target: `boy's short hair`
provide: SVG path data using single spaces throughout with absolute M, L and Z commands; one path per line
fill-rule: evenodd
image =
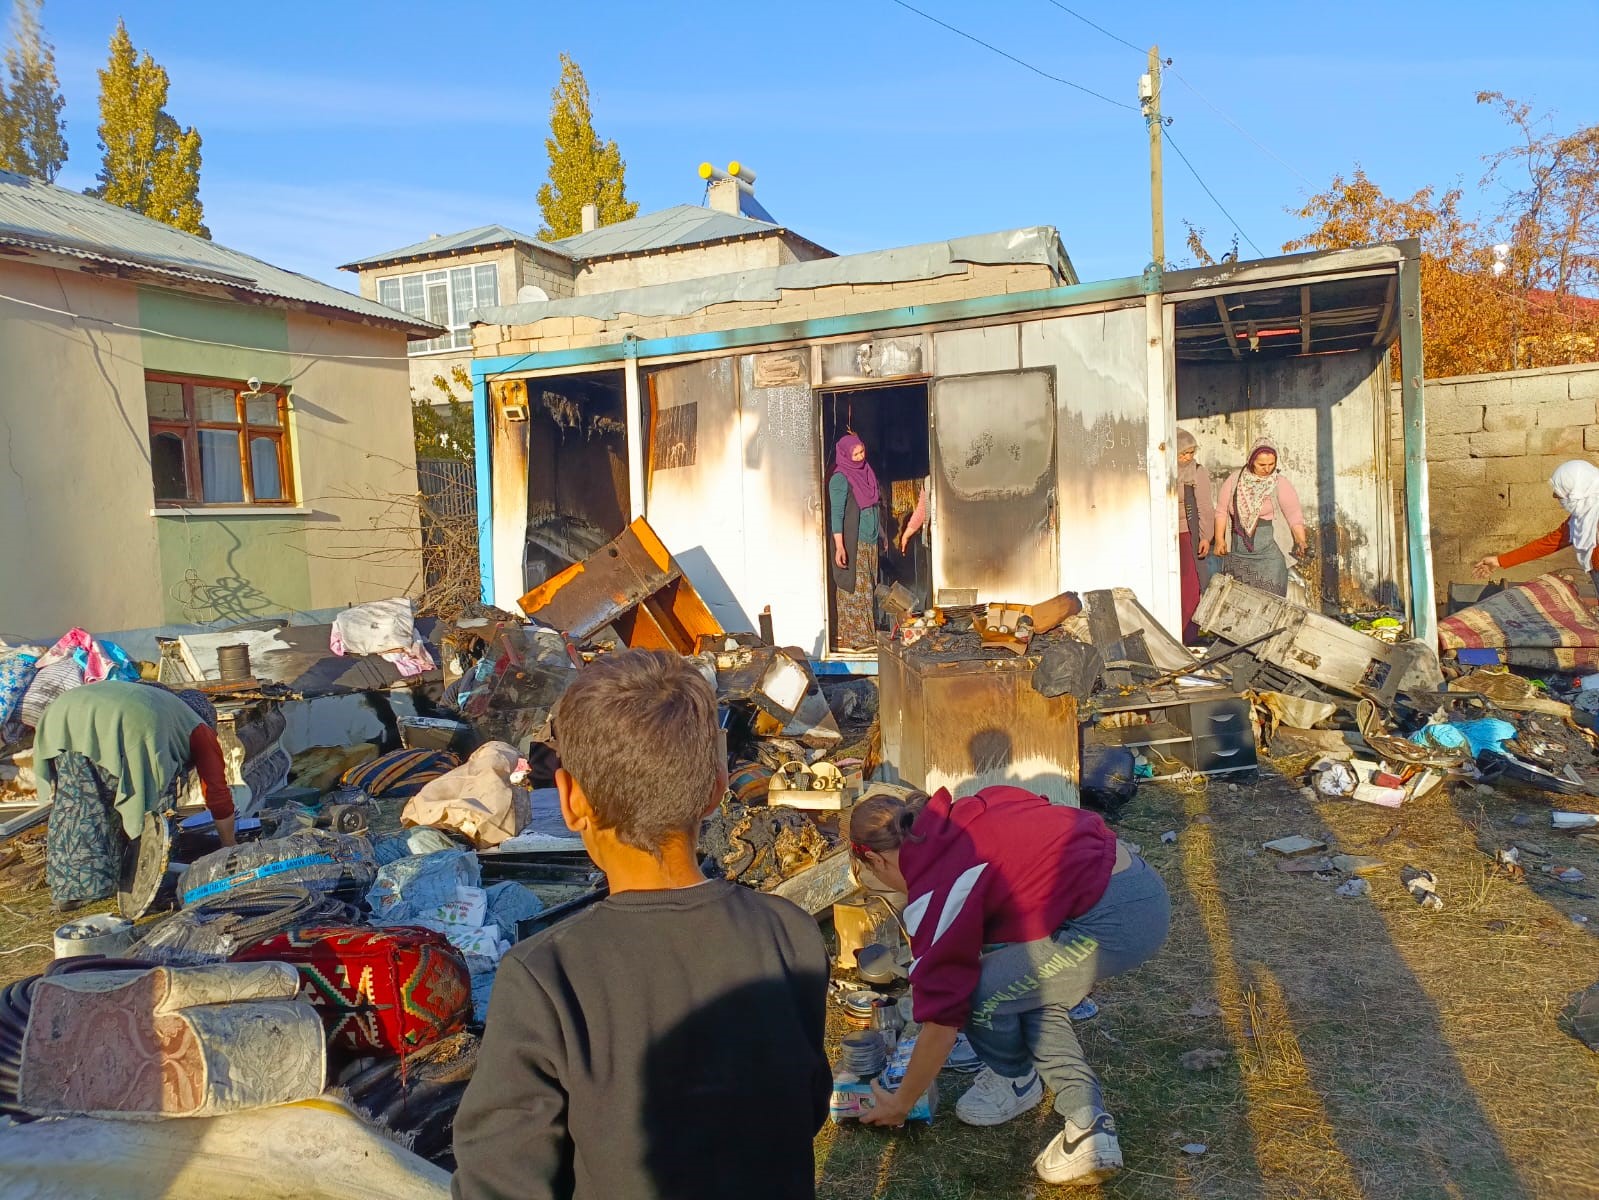
M 655 854 L 673 833 L 695 839 L 721 770 L 718 708 L 715 693 L 705 679 L 681 656 L 659 651 L 633 650 L 604 655 L 582 669 L 555 705 L 552 727 L 562 767 L 576 779 L 602 827 L 612 829 L 625 844 Z

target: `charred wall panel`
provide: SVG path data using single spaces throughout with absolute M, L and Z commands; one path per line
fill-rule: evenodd
M 1178 364 L 1178 417 L 1199 442 L 1201 459 L 1218 489 L 1227 474 L 1238 469 L 1253 444 L 1264 439 L 1278 448 L 1282 468 L 1298 490 L 1317 557 L 1300 569 L 1312 606 L 1359 609 L 1398 603 L 1401 566 L 1388 469 L 1386 436 L 1389 395 L 1381 350 L 1212 364 Z M 1286 553 L 1292 542 L 1285 522 L 1277 520 L 1273 532 Z
M 1028 323 L 1022 326 L 1023 368 L 1053 367 L 1057 400 L 1059 587 L 1082 591 L 1126 586 L 1144 597 L 1154 593 L 1155 566 L 1148 557 L 1153 522 L 1148 465 L 1148 365 L 1146 313 L 1140 306 Z
M 935 588 L 976 589 L 979 600 L 1035 602 L 1058 592 L 1055 555 L 1056 425 L 1057 409 L 1052 372 L 1038 370 L 937 378 L 932 387 L 932 462 L 936 520 L 933 526 Z
M 651 437 L 646 510 L 648 519 L 723 627 L 731 631 L 754 630 L 754 617 L 746 602 L 749 592 L 745 550 L 744 489 L 744 456 L 734 358 L 718 358 L 658 369 L 648 375 L 650 411 L 645 419 Z M 693 420 L 672 411 L 693 404 Z
M 748 570 L 742 599 L 745 611 L 754 614 L 770 603 L 777 644 L 799 647 L 818 657 L 824 651 L 828 585 L 824 573 L 826 546 L 821 464 L 818 458 L 818 411 L 808 377 L 808 355 L 743 355 L 739 361 L 743 520 Z M 756 386 L 774 380 L 774 386 Z

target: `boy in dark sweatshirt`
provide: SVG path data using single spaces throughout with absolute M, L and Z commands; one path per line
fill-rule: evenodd
M 610 897 L 513 948 L 499 967 L 479 1060 L 455 1121 L 455 1200 L 618 1200 L 814 1198 L 813 1138 L 826 1118 L 832 1079 L 823 1046 L 828 955 L 815 921 L 790 902 L 703 877 L 695 854 L 699 826 L 724 795 L 727 779 L 713 690 L 683 658 L 658 652 L 631 651 L 606 656 L 584 668 L 558 702 L 552 725 L 562 766 L 556 777 L 564 819 L 608 878 Z

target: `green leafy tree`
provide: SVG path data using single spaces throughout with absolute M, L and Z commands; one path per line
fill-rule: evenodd
M 41 0 L 15 0 L 12 25 L 13 40 L 3 59 L 8 82 L 0 82 L 0 169 L 53 182 L 66 160 L 67 150 L 61 113 L 65 102 L 59 90 L 53 46 L 44 37 L 40 20 Z
M 638 204 L 625 199 L 625 164 L 614 141 L 601 142 L 593 128 L 588 86 L 580 67 L 566 53 L 561 53 L 561 80 L 552 91 L 551 134 L 545 143 L 549 159 L 548 181 L 540 187 L 537 197 L 545 224 L 538 234 L 542 240 L 554 241 L 581 233 L 581 209 L 588 204 L 597 205 L 601 225 L 630 219 L 638 213 Z
M 169 82 L 167 72 L 146 53 L 138 55 L 121 20 L 111 41 L 108 66 L 97 73 L 101 82 L 99 140 L 104 159 L 95 185 L 88 194 L 199 236 L 209 238 L 198 193 L 202 138 L 193 127 L 183 128 L 166 111 Z
M 473 460 L 475 443 L 474 419 L 470 400 L 462 402 L 457 390 L 471 397 L 471 379 L 465 368 L 457 364 L 448 378 L 441 374 L 433 376 L 432 384 L 445 398 L 444 403 L 412 396 L 412 409 L 416 454 L 418 458 Z

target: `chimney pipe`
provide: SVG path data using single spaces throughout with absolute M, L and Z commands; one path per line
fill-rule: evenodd
M 599 222 L 597 204 L 590 203 L 582 206 L 581 213 L 581 224 L 582 232 L 587 233 L 597 229 Z

